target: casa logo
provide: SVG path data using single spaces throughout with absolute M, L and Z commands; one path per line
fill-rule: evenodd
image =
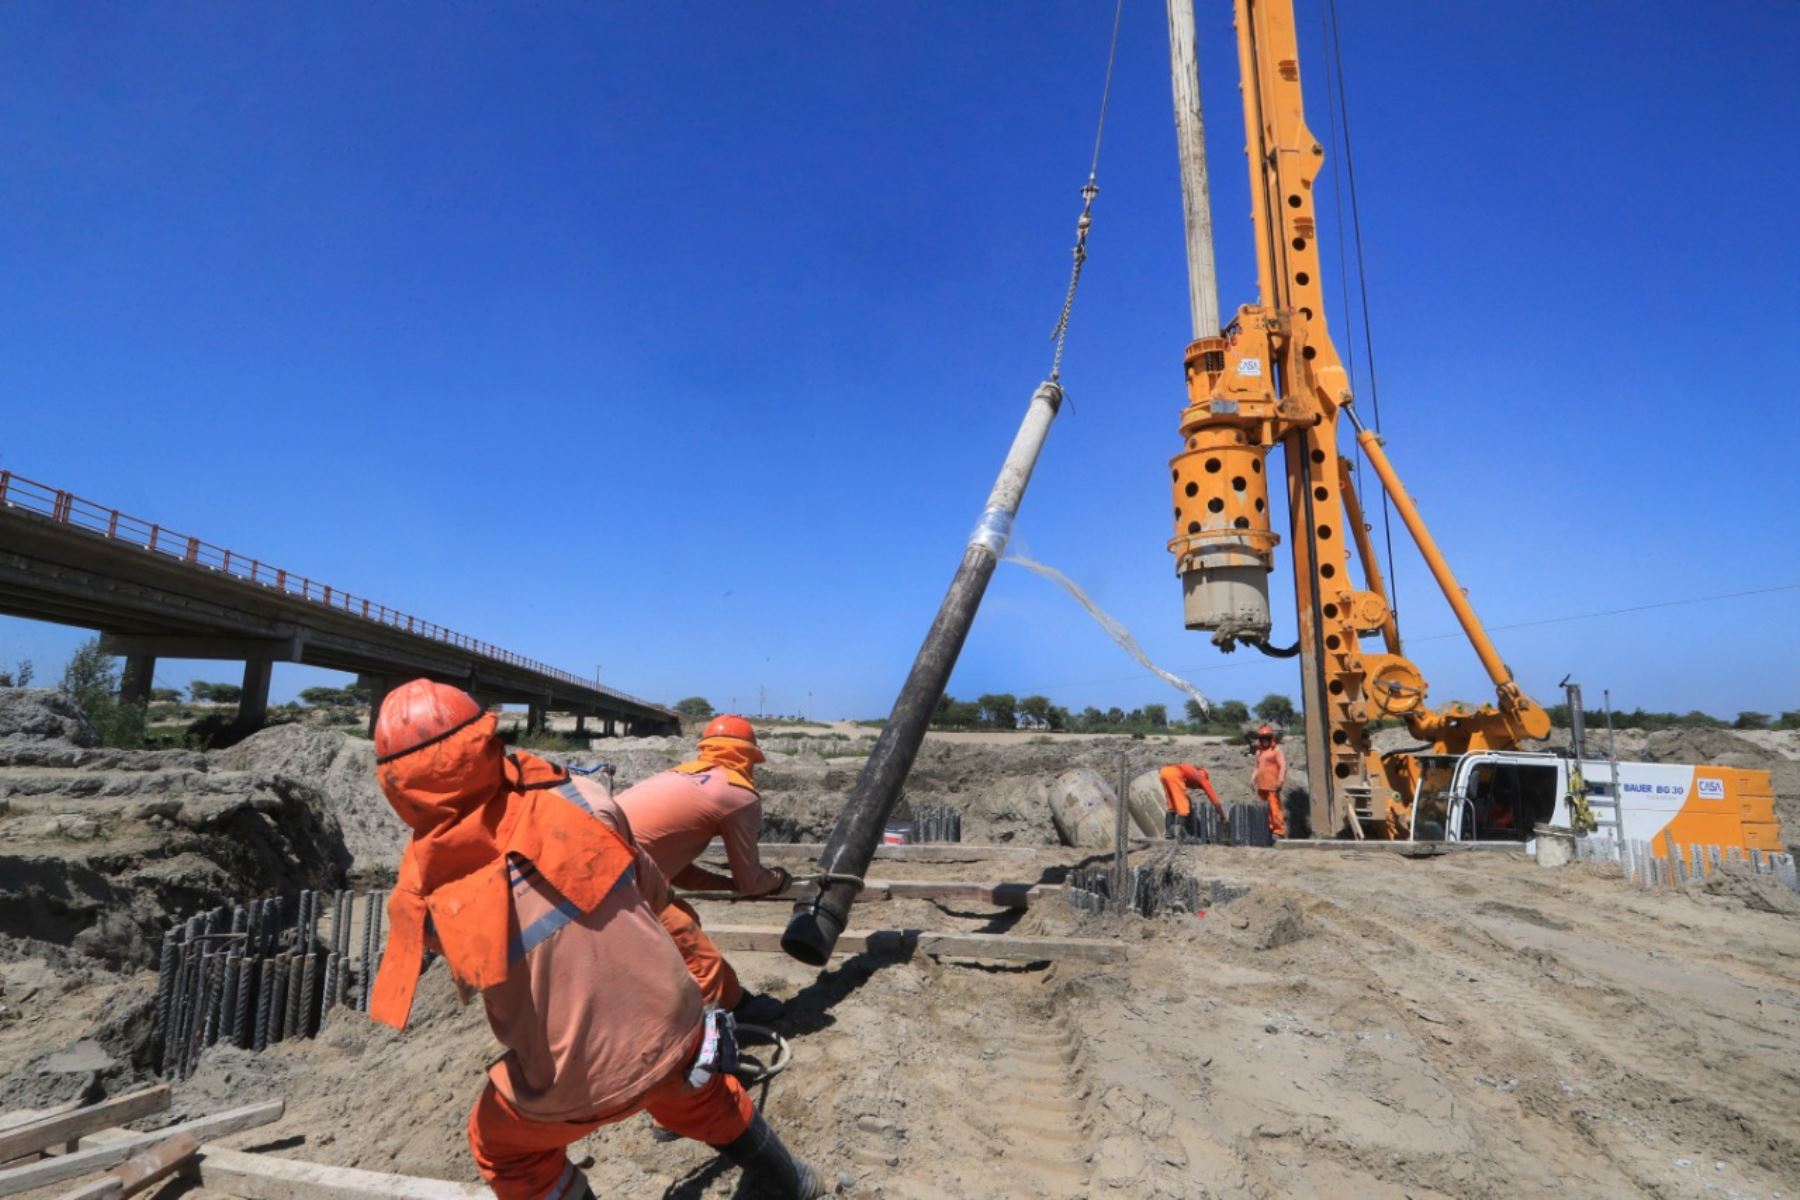
M 1702 799 L 1715 800 L 1723 800 L 1725 796 L 1725 788 L 1722 780 L 1714 778 L 1701 778 L 1697 780 L 1698 794 Z

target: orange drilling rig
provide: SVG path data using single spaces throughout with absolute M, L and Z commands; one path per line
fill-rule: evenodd
M 1182 581 L 1186 627 L 1208 631 L 1223 650 L 1241 643 L 1278 656 L 1297 655 L 1301 671 L 1310 826 L 1314 836 L 1467 838 L 1486 835 L 1478 814 L 1496 787 L 1529 800 L 1520 815 L 1535 821 L 1610 826 L 1609 837 L 1652 837 L 1678 815 L 1691 823 L 1702 808 L 1719 807 L 1717 841 L 1778 847 L 1767 773 L 1679 767 L 1683 780 L 1643 777 L 1621 764 L 1519 751 L 1520 744 L 1549 735 L 1550 717 L 1519 685 L 1482 626 L 1385 453 L 1381 438 L 1359 421 L 1348 375 L 1327 329 L 1313 189 L 1326 154 L 1304 118 L 1292 0 L 1234 0 L 1259 285 L 1258 302 L 1242 306 L 1216 336 L 1199 336 L 1185 351 L 1187 405 L 1180 417 L 1181 450 L 1171 461 L 1175 534 L 1169 545 Z M 1408 658 L 1353 483 L 1352 460 L 1339 449 L 1339 425 L 1346 421 L 1495 687 L 1492 703 L 1431 707 L 1424 675 Z M 1268 579 L 1280 537 L 1270 524 L 1270 474 L 1281 449 L 1297 610 L 1296 646 L 1272 650 Z M 1425 747 L 1381 755 L 1371 745 L 1370 724 L 1397 717 Z M 1205 261 L 1210 273 L 1210 219 L 1207 215 Z M 1200 302 L 1196 301 L 1196 331 L 1203 334 Z

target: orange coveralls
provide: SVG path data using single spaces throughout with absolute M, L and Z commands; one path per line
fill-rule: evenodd
M 717 757 L 720 750 L 702 743 L 702 759 L 653 776 L 617 795 L 616 801 L 630 822 L 638 843 L 673 885 L 698 890 L 728 890 L 749 895 L 763 894 L 782 886 L 784 875 L 760 864 L 757 841 L 761 825 L 761 798 L 749 783 L 748 762 L 731 769 L 706 760 Z M 661 912 L 662 923 L 682 951 L 708 1005 L 732 1010 L 744 993 L 736 973 L 704 931 L 692 906 L 675 898 Z M 693 865 L 716 835 L 723 840 L 732 875 L 728 878 Z
M 1255 751 L 1256 766 L 1253 778 L 1253 785 L 1258 795 L 1268 806 L 1271 833 L 1277 838 L 1285 837 L 1285 820 L 1280 793 L 1287 776 L 1287 763 L 1284 753 L 1276 743 Z
M 1187 817 L 1191 811 L 1187 791 L 1189 787 L 1199 787 L 1223 817 L 1224 810 L 1205 770 L 1193 764 L 1183 763 L 1167 765 L 1159 770 L 1158 777 L 1164 792 L 1166 809 L 1181 817 Z
M 476 1165 L 499 1200 L 567 1200 L 586 1186 L 564 1148 L 594 1130 L 647 1109 L 661 1126 L 715 1146 L 729 1144 L 748 1130 L 755 1110 L 736 1078 L 718 1074 L 693 1085 L 687 1076 L 704 1031 L 699 986 L 657 916 L 668 901 L 667 886 L 653 860 L 633 841 L 630 824 L 605 790 L 530 755 L 515 754 L 502 763 L 491 714 L 464 730 L 377 768 L 384 792 L 414 831 L 388 911 L 395 921 L 372 1002 L 375 1019 L 404 1028 L 426 947 L 443 953 L 460 987 L 481 993 L 491 1028 L 506 1052 L 493 1066 L 469 1119 L 468 1134 Z

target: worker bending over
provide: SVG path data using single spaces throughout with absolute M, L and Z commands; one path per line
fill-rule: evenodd
M 1274 838 L 1286 837 L 1285 819 L 1280 792 L 1286 782 L 1288 767 L 1284 752 L 1279 747 L 1274 729 L 1266 723 L 1258 729 L 1255 737 L 1253 785 L 1258 795 L 1268 805 L 1270 833 Z
M 653 860 L 634 842 L 629 822 L 604 789 L 528 753 L 505 754 L 494 717 L 458 689 L 421 679 L 407 683 L 383 700 L 374 735 L 379 786 L 412 832 L 389 904 L 391 931 L 372 997 L 373 1019 L 404 1029 L 428 950 L 442 955 L 462 994 L 481 994 L 492 1030 L 507 1052 L 493 1064 L 469 1120 L 469 1139 L 477 1167 L 499 1200 L 592 1200 L 586 1177 L 567 1159 L 566 1147 L 597 1129 L 647 1109 L 660 1125 L 710 1145 L 783 1197 L 821 1196 L 817 1173 L 791 1156 L 731 1074 L 710 1070 L 711 1025 L 726 1019 L 705 1013 L 696 981 L 657 916 L 668 903 L 667 885 Z
M 708 724 L 698 744 L 697 757 L 630 787 L 616 796 L 641 846 L 674 886 L 695 890 L 725 890 L 753 896 L 781 892 L 792 882 L 785 869 L 763 867 L 757 850 L 763 812 L 754 781 L 754 766 L 764 760 L 752 725 L 739 715 L 721 715 Z M 661 913 L 662 923 L 683 951 L 708 1006 L 726 1009 L 747 1023 L 764 1024 L 778 1016 L 782 1004 L 773 997 L 747 994 L 733 969 L 703 930 L 696 911 L 684 901 L 675 898 Z M 723 841 L 731 875 L 727 877 L 695 865 L 715 836 Z
M 1176 838 L 1182 835 L 1198 837 L 1198 827 L 1190 802 L 1188 788 L 1194 787 L 1200 788 L 1223 820 L 1225 813 L 1219 799 L 1210 782 L 1210 775 L 1202 768 L 1190 763 L 1164 765 L 1157 773 L 1165 798 L 1165 837 Z

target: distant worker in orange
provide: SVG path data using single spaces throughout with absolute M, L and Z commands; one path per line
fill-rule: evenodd
M 1194 787 L 1200 788 L 1221 817 L 1225 816 L 1222 805 L 1210 782 L 1210 775 L 1202 768 L 1190 763 L 1166 765 L 1157 772 L 1165 797 L 1165 837 L 1175 838 L 1178 830 L 1197 837 L 1198 831 L 1189 800 L 1188 788 Z
M 428 950 L 441 955 L 463 995 L 481 994 L 493 1033 L 507 1051 L 493 1065 L 469 1119 L 468 1134 L 476 1165 L 498 1200 L 593 1200 L 587 1179 L 567 1157 L 566 1147 L 599 1128 L 646 1110 L 665 1128 L 711 1145 L 777 1196 L 810 1199 L 823 1194 L 815 1171 L 796 1161 L 754 1108 L 740 1082 L 709 1054 L 727 1017 L 706 1013 L 694 977 L 657 916 L 668 903 L 667 885 L 654 861 L 633 841 L 631 826 L 605 789 L 525 752 L 506 755 L 493 716 L 456 688 L 419 678 L 393 691 L 382 703 L 374 734 L 378 780 L 387 800 L 412 831 L 388 907 L 392 930 L 372 995 L 371 1016 L 396 1028 L 405 1028 Z
M 1286 837 L 1285 820 L 1282 804 L 1281 791 L 1287 779 L 1288 767 L 1284 752 L 1279 748 L 1275 731 L 1270 725 L 1264 724 L 1256 731 L 1254 753 L 1256 762 L 1253 778 L 1253 785 L 1258 795 L 1268 806 L 1270 832 L 1274 838 Z
M 746 895 L 765 895 L 786 890 L 792 879 L 784 869 L 763 867 L 758 850 L 763 808 L 754 781 L 754 766 L 764 760 L 752 725 L 740 715 L 720 715 L 705 728 L 694 759 L 643 781 L 616 796 L 640 844 L 674 886 L 695 890 L 724 890 Z M 765 1024 L 779 1015 L 781 1003 L 772 997 L 746 993 L 733 969 L 701 927 L 696 911 L 684 901 L 675 898 L 661 913 L 662 921 L 694 971 L 706 1004 L 725 1009 L 747 1023 Z M 730 870 L 729 878 L 694 864 L 715 837 L 722 839 Z

